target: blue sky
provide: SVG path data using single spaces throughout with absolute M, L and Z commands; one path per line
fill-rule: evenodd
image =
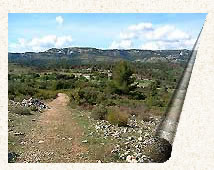
M 92 47 L 104 49 L 129 49 L 133 48 L 138 49 L 154 49 L 152 50 L 161 49 L 191 49 L 201 29 L 206 17 L 206 13 L 182 13 L 180 14 L 156 13 L 151 14 L 147 13 L 116 13 L 112 14 L 86 13 L 77 13 L 65 14 L 61 13 L 55 14 L 56 13 L 46 14 L 30 13 L 23 14 L 19 13 L 10 13 L 8 16 L 8 48 L 9 52 L 44 51 L 50 48 L 58 48 L 78 46 L 81 47 Z

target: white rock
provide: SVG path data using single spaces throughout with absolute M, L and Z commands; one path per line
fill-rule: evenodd
M 126 158 L 126 161 L 130 163 L 132 160 L 132 156 L 128 155 Z
M 87 140 L 83 140 L 82 143 L 87 143 L 88 141 Z
M 141 136 L 137 139 L 140 141 L 143 141 L 143 138 Z
M 98 125 L 95 126 L 96 130 L 100 129 L 100 126 L 96 126 Z
M 131 152 L 129 151 L 127 151 L 123 154 L 126 155 L 127 155 Z
M 138 161 L 134 158 L 132 158 L 131 163 L 137 163 Z
M 38 142 L 39 144 L 44 143 L 44 142 L 45 141 L 41 140 Z
M 127 128 L 125 128 L 124 131 L 125 134 L 127 132 Z
M 141 134 L 142 132 L 142 130 L 140 130 L 137 132 Z

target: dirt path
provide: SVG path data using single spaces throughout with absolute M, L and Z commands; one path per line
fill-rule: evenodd
M 59 93 L 57 98 L 49 103 L 48 105 L 50 109 L 42 113 L 36 122 L 35 121 L 36 125 L 31 134 L 26 135 L 25 139 L 24 152 L 20 157 L 18 162 L 83 162 L 79 155 L 86 152 L 88 150 L 81 144 L 81 138 L 83 135 L 83 131 L 79 125 L 73 120 L 71 109 L 67 106 L 69 99 L 67 95 L 62 93 Z

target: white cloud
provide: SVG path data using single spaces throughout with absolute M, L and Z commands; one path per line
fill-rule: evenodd
M 119 42 L 113 41 L 109 48 L 112 49 L 128 49 L 132 47 L 132 42 L 129 40 L 123 40 Z
M 196 40 L 197 39 L 190 39 L 190 40 L 174 41 L 150 41 L 143 44 L 142 45 L 140 48 L 146 50 L 160 50 L 177 49 L 191 49 L 194 44 Z
M 148 40 L 156 40 L 169 41 L 173 41 L 186 40 L 192 38 L 188 34 L 180 30 L 173 26 L 168 25 L 164 25 L 166 26 L 159 27 L 155 29 L 152 31 L 147 32 L 142 35 L 140 36 L 142 36 Z
M 56 18 L 56 22 L 61 25 L 62 24 L 64 20 L 62 16 L 57 16 Z
M 128 46 L 129 48 L 134 46 L 133 45 L 133 41 L 137 44 L 142 44 L 139 48 L 145 49 L 149 49 L 153 50 L 158 49 L 191 49 L 195 41 L 189 34 L 179 29 L 172 25 L 169 25 L 155 26 L 150 23 L 141 23 L 133 25 L 132 25 L 128 27 L 126 31 L 121 32 L 119 35 L 119 39 L 116 44 L 115 40 L 111 45 L 110 48 L 113 46 L 116 47 L 121 48 L 123 41 L 127 41 L 132 42 L 130 46 Z M 124 44 L 123 48 L 127 47 L 125 45 Z M 137 48 L 136 46 L 133 48 Z
M 14 52 L 20 52 L 33 51 L 35 52 L 42 51 L 46 50 L 50 48 L 58 48 L 69 47 L 71 46 L 73 41 L 71 36 L 62 36 L 50 35 L 46 35 L 48 36 L 39 37 L 39 38 L 37 37 L 27 41 L 28 40 L 22 39 L 24 38 L 19 39 L 17 43 L 13 43 L 9 45 L 11 49 L 13 49 Z
M 161 42 L 150 42 L 143 44 L 141 47 L 141 49 L 146 50 L 158 50 L 163 49 L 164 51 L 165 47 L 164 44 Z
M 148 30 L 152 30 L 153 28 L 152 29 L 152 24 L 150 23 L 140 23 L 138 24 L 129 26 L 128 29 L 128 30 L 133 31 L 137 31 Z
M 121 32 L 120 34 L 120 38 L 123 39 L 131 39 L 135 38 L 136 34 L 133 32 Z

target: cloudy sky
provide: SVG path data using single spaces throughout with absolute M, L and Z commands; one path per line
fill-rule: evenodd
M 200 13 L 190 14 L 192 13 L 184 14 L 150 14 L 146 13 L 126 14 L 64 14 L 61 13 L 57 14 L 39 14 L 35 13 L 31 14 L 20 14 L 12 13 L 8 15 L 8 52 L 44 51 L 50 48 L 77 47 L 92 47 L 104 49 L 149 49 L 153 50 L 162 49 L 160 50 L 169 49 L 191 49 L 201 29 L 206 17 L 206 14 Z

